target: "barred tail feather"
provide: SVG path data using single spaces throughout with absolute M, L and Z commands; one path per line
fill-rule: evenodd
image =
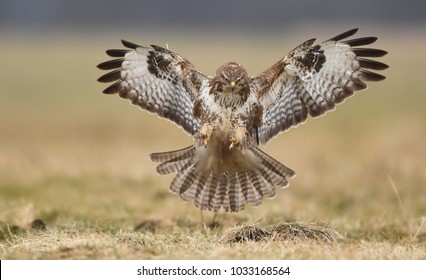
M 248 205 L 255 207 L 261 204 L 262 202 L 261 197 L 257 194 L 256 193 L 251 181 L 249 181 L 248 176 L 246 171 L 239 171 L 238 174 L 239 180 L 241 185 L 241 189 L 245 200 Z
M 209 210 L 216 211 L 220 210 L 220 205 L 218 205 L 217 210 L 212 209 L 215 207 L 212 204 L 214 198 L 217 190 L 218 189 L 217 187 L 219 182 L 217 174 L 213 171 L 212 171 L 209 176 L 206 182 L 206 185 L 210 187 L 205 189 L 200 199 L 201 199 L 200 205 L 208 205 L 210 206 Z
M 208 175 L 205 171 L 204 173 L 201 173 L 197 182 L 195 192 L 195 196 L 190 196 L 191 200 L 195 199 L 194 200 L 194 203 L 197 208 L 202 208 L 201 200 L 204 192 L 208 191 L 208 189 L 212 186 L 207 186 L 206 183 L 207 177 L 208 179 Z
M 192 170 L 193 166 L 190 166 L 191 162 L 189 162 L 184 166 L 183 170 L 179 171 L 178 173 L 172 181 L 169 188 L 170 191 L 175 194 L 182 194 L 189 188 L 190 184 L 187 188 L 183 183 L 188 180 L 185 179 L 191 178 L 190 173 L 188 173 Z
M 150 159 L 154 162 L 163 162 L 175 159 L 182 156 L 185 158 L 187 158 L 195 152 L 195 148 L 192 144 L 191 146 L 181 149 L 173 151 L 156 153 L 150 154 Z
M 218 189 L 216 193 L 216 195 L 213 201 L 214 209 L 218 209 L 219 210 L 222 206 L 225 210 L 229 209 L 228 203 L 229 205 L 228 192 L 228 175 L 225 171 L 220 175 Z
M 257 206 L 262 203 L 263 198 L 271 199 L 276 196 L 275 186 L 288 187 L 288 179 L 294 176 L 295 172 L 271 157 L 256 147 L 250 147 L 244 150 L 236 149 L 225 156 L 221 155 L 220 160 L 210 153 L 207 148 L 190 146 L 181 150 L 152 154 L 151 159 L 160 163 L 157 167 L 158 174 L 167 174 L 173 172 L 178 172 L 170 185 L 170 191 L 185 201 L 194 201 L 194 205 L 202 210 L 219 211 L 222 207 L 225 211 L 236 212 L 244 209 L 246 205 Z
M 183 170 L 191 161 L 195 153 L 195 146 L 190 146 L 179 150 L 159 153 L 154 153 L 150 155 L 150 159 L 155 162 L 163 162 L 158 165 L 156 169 L 157 173 L 161 175 L 168 174 L 174 172 L 179 172 Z
M 231 172 L 230 175 L 230 179 L 228 189 L 229 187 L 229 210 L 232 212 L 237 212 L 244 209 L 245 207 L 244 199 L 242 194 L 240 182 L 239 183 L 237 172 Z

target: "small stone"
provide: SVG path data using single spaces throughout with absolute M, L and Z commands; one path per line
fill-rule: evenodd
M 34 229 L 42 230 L 46 229 L 46 225 L 44 221 L 40 219 L 36 219 L 31 223 L 31 227 Z

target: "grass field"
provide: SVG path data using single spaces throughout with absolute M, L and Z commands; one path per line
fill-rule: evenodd
M 119 38 L 103 37 L 96 41 L 87 37 L 53 35 L 38 40 L 5 34 L 8 39 L 2 41 L 0 81 L 0 259 L 282 259 L 426 259 L 426 116 L 425 73 L 421 66 L 426 63 L 422 39 L 411 40 L 413 44 L 403 46 L 384 35 L 375 47 L 387 49 L 390 54 L 382 60 L 392 67 L 384 73 L 389 80 L 374 84 L 323 118 L 313 120 L 274 139 L 264 150 L 297 172 L 297 176 L 290 181 L 290 188 L 278 190 L 275 200 L 267 200 L 257 208 L 249 208 L 237 214 L 220 212 L 215 227 L 208 226 L 213 219 L 212 213 L 204 213 L 205 226 L 201 223 L 200 210 L 169 193 L 167 188 L 173 176 L 162 177 L 155 175 L 155 165 L 148 160 L 148 153 L 178 149 L 191 143 L 191 138 L 172 124 L 141 111 L 115 96 L 104 96 L 100 93 L 104 87 L 95 80 L 102 73 L 94 66 L 105 59 L 104 49 L 119 47 Z M 154 43 L 165 45 L 187 57 L 202 70 L 209 74 L 225 61 L 235 60 L 247 66 L 249 73 L 254 74 L 266 68 L 303 40 L 313 36 L 290 37 L 286 40 L 275 39 L 265 47 L 263 41 L 270 38 L 239 38 L 226 46 L 219 44 L 215 38 L 192 38 L 190 44 L 171 36 L 166 39 L 150 35 L 143 37 L 134 35 L 125 38 L 143 44 Z M 290 223 L 295 228 L 311 227 L 334 235 L 331 241 L 306 235 L 276 234 L 257 240 L 236 239 L 235 243 L 228 237 L 246 225 L 264 232 L 281 223 Z M 412 39 L 409 34 L 401 34 L 400 41 Z

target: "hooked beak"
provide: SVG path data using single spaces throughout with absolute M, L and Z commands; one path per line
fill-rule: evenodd
M 231 81 L 230 84 L 231 90 L 234 91 L 236 87 L 236 82 L 235 81 Z

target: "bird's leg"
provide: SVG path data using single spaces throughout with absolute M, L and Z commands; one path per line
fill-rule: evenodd
M 201 224 L 203 228 L 205 234 L 206 232 L 207 234 L 207 226 L 204 220 L 203 210 L 200 210 Z
M 230 150 L 235 147 L 238 147 L 245 146 L 247 141 L 247 132 L 248 134 L 246 127 L 242 126 L 238 126 L 240 127 L 237 127 L 233 135 L 230 139 L 230 144 L 229 148 Z
M 212 224 L 214 226 L 216 226 L 216 220 L 218 212 L 214 212 L 214 214 Z
M 207 223 L 204 218 L 204 215 L 203 210 L 200 210 L 201 225 L 205 234 L 209 233 L 208 232 L 208 229 L 212 229 L 218 226 L 217 222 L 216 224 L 216 220 L 218 213 L 219 212 L 214 212 L 213 219 L 211 223 Z
M 207 123 L 204 123 L 201 128 L 199 132 L 199 138 L 201 141 L 201 145 L 207 146 L 208 142 L 213 130 L 213 126 Z

